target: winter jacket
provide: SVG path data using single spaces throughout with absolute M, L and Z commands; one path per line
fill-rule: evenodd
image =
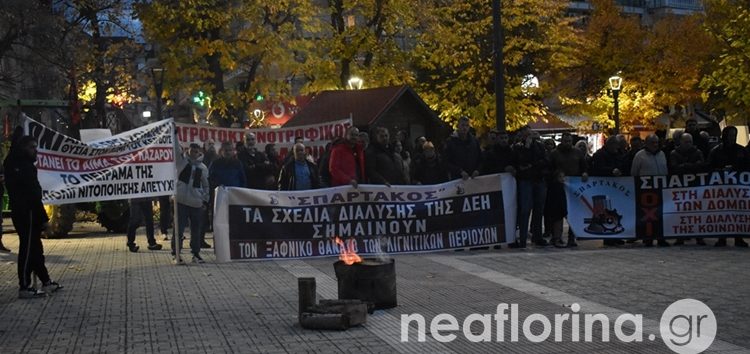
M 179 155 L 176 162 L 178 175 L 176 195 L 177 202 L 181 204 L 196 208 L 201 207 L 209 202 L 209 195 L 208 170 L 202 162 L 202 156 L 195 160 Z
M 209 169 L 209 182 L 212 190 L 213 189 L 218 186 L 235 187 L 245 187 L 247 183 L 244 166 L 238 159 L 234 158 L 228 159 L 223 157 L 218 159 L 214 160 Z
M 42 203 L 42 188 L 39 183 L 37 175 L 37 169 L 35 165 L 35 160 L 25 155 L 23 151 L 18 146 L 12 146 L 10 151 L 4 162 L 5 182 L 9 198 L 9 205 L 14 219 L 25 220 L 28 215 L 33 220 L 44 222 L 49 220 Z
M 534 139 L 528 147 L 525 144 L 521 143 L 514 145 L 514 150 L 516 154 L 518 167 L 516 176 L 518 180 L 540 181 L 544 180 L 551 172 L 551 167 L 546 149 L 540 141 Z
M 589 175 L 594 176 L 613 176 L 612 171 L 616 168 L 624 175 L 628 175 L 631 167 L 626 165 L 626 157 L 621 154 L 608 152 L 604 147 L 593 154 L 591 161 L 591 167 L 590 165 Z
M 448 165 L 438 156 L 430 160 L 424 157 L 424 155 L 419 155 L 412 164 L 411 168 L 411 177 L 412 183 L 425 185 L 436 184 L 447 182 L 450 180 L 450 173 Z
M 472 134 L 467 134 L 467 139 L 463 140 L 457 136 L 449 138 L 444 154 L 444 160 L 450 168 L 453 179 L 460 178 L 462 170 L 471 175 L 475 171 L 479 171 L 481 162 L 481 149 L 478 141 Z
M 293 159 L 285 164 L 282 168 L 279 177 L 278 186 L 279 190 L 296 190 L 296 169 L 297 167 L 296 160 Z M 321 187 L 320 183 L 320 179 L 318 175 L 318 167 L 312 162 L 305 160 L 305 164 L 309 171 L 310 175 L 311 188 L 316 189 Z
M 359 183 L 363 183 L 366 181 L 365 166 L 365 155 L 361 144 L 357 144 L 352 147 L 348 141 L 342 141 L 332 147 L 329 163 L 329 170 L 331 178 L 331 186 L 336 186 L 348 184 L 354 179 Z
M 706 167 L 702 152 L 695 146 L 692 146 L 689 150 L 685 151 L 679 148 L 672 151 L 669 161 L 669 172 L 676 175 L 698 173 L 705 171 Z
M 406 184 L 403 172 L 403 163 L 401 159 L 397 159 L 395 153 L 389 148 L 373 141 L 368 148 L 366 154 L 366 170 L 368 179 L 368 183 L 375 184 L 401 185 Z

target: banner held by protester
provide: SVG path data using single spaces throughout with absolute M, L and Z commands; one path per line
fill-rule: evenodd
M 391 186 L 360 185 L 357 189 L 347 186 L 305 191 L 265 191 L 237 188 L 217 188 L 215 205 L 214 232 L 217 260 L 224 262 L 232 260 L 298 258 L 329 256 L 339 256 L 335 236 L 353 241 L 356 252 L 366 255 L 427 252 L 494 245 L 513 241 L 515 232 L 516 204 L 515 180 L 508 174 L 496 174 L 463 181 L 459 180 L 437 185 Z
M 302 137 L 308 154 L 316 159 L 323 155 L 326 144 L 338 137 L 343 137 L 346 131 L 352 124 L 352 119 L 343 119 L 318 124 L 288 128 L 268 128 L 258 129 L 228 128 L 200 125 L 177 123 L 176 127 L 179 144 L 185 147 L 192 143 L 197 143 L 201 144 L 209 140 L 216 142 L 230 141 L 235 143 L 244 141 L 245 134 L 252 131 L 256 136 L 256 148 L 262 151 L 267 144 L 276 144 L 280 157 L 284 158 L 291 149 L 297 137 Z
M 174 132 L 172 119 L 164 120 L 113 136 L 91 142 L 87 144 L 53 130 L 25 116 L 23 124 L 25 134 L 34 137 L 38 144 L 37 169 L 39 181 L 43 190 L 43 203 L 48 204 L 57 204 L 124 199 L 136 197 L 147 197 L 173 194 L 175 186 L 174 149 Z

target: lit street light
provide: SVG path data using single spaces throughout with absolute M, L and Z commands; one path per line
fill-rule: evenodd
M 353 76 L 348 81 L 348 88 L 351 90 L 358 90 L 362 88 L 363 84 L 363 80 L 359 77 Z
M 616 75 L 609 78 L 610 89 L 611 89 L 614 100 L 614 112 L 615 130 L 615 134 L 619 134 L 620 130 L 619 109 L 619 94 L 621 90 L 622 80 L 623 79 L 619 76 Z

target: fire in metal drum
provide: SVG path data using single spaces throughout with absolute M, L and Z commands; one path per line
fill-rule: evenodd
M 334 262 L 334 268 L 338 282 L 338 291 L 339 299 L 357 299 L 375 304 L 373 309 L 385 309 L 392 308 L 397 306 L 397 294 L 395 264 L 394 258 L 384 262 L 376 259 L 369 259 L 365 258 L 362 263 L 355 263 L 351 265 L 347 265 L 341 261 Z

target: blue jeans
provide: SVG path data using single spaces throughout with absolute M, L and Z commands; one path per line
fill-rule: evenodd
M 517 189 L 518 187 L 518 212 L 519 234 L 519 242 L 521 246 L 525 246 L 527 241 L 529 228 L 529 214 L 532 213 L 531 218 L 531 230 L 535 239 L 542 238 L 542 220 L 547 189 L 546 183 L 542 181 L 518 180 Z
M 179 203 L 177 204 L 178 212 L 177 235 L 171 239 L 173 252 L 175 248 L 175 239 L 180 240 L 180 245 L 182 245 L 183 232 L 189 220 L 190 226 L 190 243 L 191 253 L 195 255 L 199 254 L 201 243 L 201 228 L 204 210 L 202 207 L 192 207 Z

